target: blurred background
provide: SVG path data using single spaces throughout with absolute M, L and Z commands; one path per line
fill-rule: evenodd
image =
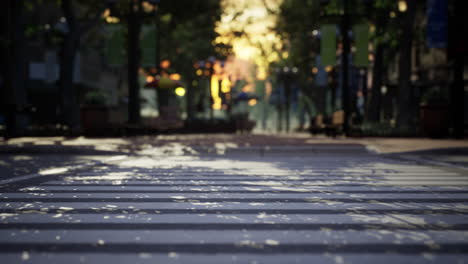
M 284 133 L 297 131 L 315 134 L 357 136 L 464 137 L 468 121 L 465 90 L 468 73 L 465 68 L 468 44 L 466 38 L 468 34 L 461 0 L 171 0 L 4 0 L 0 15 L 1 75 L 0 133 L 5 138 L 24 136 L 121 136 L 141 134 L 178 133 Z

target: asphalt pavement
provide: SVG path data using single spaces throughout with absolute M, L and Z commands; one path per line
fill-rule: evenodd
M 465 141 L 432 142 L 430 149 L 427 142 L 411 139 L 397 144 L 395 139 L 343 139 L 311 138 L 304 135 L 287 136 L 267 135 L 203 135 L 183 136 L 173 136 L 120 139 L 19 139 L 3 145 L 2 160 L 9 157 L 12 167 L 22 161 L 38 160 L 28 174 L 3 176 L 0 188 L 0 263 L 339 263 L 468 263 L 468 174 L 463 162 Z M 11 156 L 24 156 L 16 160 Z M 445 155 L 452 159 L 439 158 Z M 47 166 L 40 165 L 47 160 Z

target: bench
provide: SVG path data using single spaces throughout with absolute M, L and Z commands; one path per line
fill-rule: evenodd
M 329 136 L 331 136 L 335 137 L 343 132 L 344 118 L 344 112 L 343 110 L 340 110 L 336 111 L 332 114 L 330 124 L 327 124 L 325 129 L 325 133 Z

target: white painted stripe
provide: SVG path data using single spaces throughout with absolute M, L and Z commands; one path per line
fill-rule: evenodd
M 243 232 L 238 230 L 228 230 L 222 231 L 214 230 L 117 230 L 25 230 L 9 229 L 11 230 L 0 230 L 0 243 L 54 243 L 58 244 L 73 243 L 86 243 L 93 244 L 100 240 L 104 243 L 159 244 L 191 244 L 214 243 L 243 244 L 248 245 L 253 243 L 258 244 L 321 244 L 325 241 L 329 244 L 341 245 L 346 244 L 389 244 L 437 244 L 466 243 L 468 239 L 468 231 L 428 231 L 406 230 L 396 230 L 391 232 L 384 230 L 351 231 L 333 230 L 293 230 L 281 231 L 273 230 L 263 231 L 251 230 Z
M 213 198 L 218 199 L 224 198 L 229 199 L 290 199 L 309 199 L 313 202 L 322 200 L 333 199 L 392 199 L 419 199 L 423 200 L 427 199 L 431 200 L 436 199 L 468 199 L 468 194 L 435 194 L 422 194 L 418 193 L 414 194 L 403 193 L 399 194 L 347 194 L 331 193 L 317 194 L 303 193 L 299 192 L 294 194 L 270 193 L 194 193 L 188 192 L 179 194 L 167 193 L 106 193 L 83 193 L 79 192 L 75 193 L 34 193 L 34 191 L 30 193 L 0 193 L 0 202 L 3 199 L 32 199 L 38 201 L 42 199 L 55 198 L 55 199 L 68 198 L 77 198 L 75 199 L 88 198 L 119 199 L 131 198 L 152 199 L 189 199 L 193 200 L 202 199 L 209 199 Z
M 200 186 L 207 185 L 211 186 L 234 185 L 269 186 L 273 187 L 286 186 L 322 186 L 345 185 L 356 185 L 356 184 L 372 186 L 386 186 L 390 185 L 407 186 L 468 186 L 468 178 L 466 179 L 440 181 L 432 181 L 430 180 L 424 181 L 387 180 L 383 179 L 379 181 L 363 181 L 341 180 L 328 180 L 306 181 L 293 182 L 273 180 L 267 181 L 207 181 L 198 181 L 194 180 L 188 181 L 160 181 L 156 180 L 148 181 L 120 180 L 115 180 L 114 182 L 96 181 L 49 181 L 44 184 L 75 185 L 90 185 L 88 184 L 107 185 L 111 184 L 116 186 L 123 185 L 152 185 L 150 184 L 159 185 L 163 184 L 166 185 L 170 184 L 173 185 L 191 185 L 195 186 L 200 185 Z
M 275 223 L 294 224 L 335 224 L 339 225 L 348 224 L 398 224 L 408 226 L 412 226 L 426 224 L 441 224 L 445 225 L 460 224 L 466 224 L 468 221 L 468 215 L 420 215 L 398 214 L 374 215 L 344 214 L 322 214 L 318 215 L 310 214 L 270 214 L 260 213 L 255 215 L 245 214 L 241 215 L 223 214 L 119 214 L 64 214 L 21 214 L 9 216 L 3 216 L 1 222 L 6 223 L 80 223 L 84 224 L 95 223 L 117 223 L 146 224 L 153 223 L 162 224 L 167 223 L 176 224 L 225 224 L 229 223 L 234 224 L 243 224 L 264 223 L 271 224 Z
M 332 186 L 320 187 L 316 187 L 310 186 L 306 187 L 282 188 L 272 189 L 274 188 L 260 186 L 252 188 L 253 187 L 229 186 L 225 186 L 219 189 L 220 192 L 227 191 L 278 191 L 307 192 L 321 191 L 332 192 L 355 191 L 363 191 L 367 192 L 378 191 L 391 191 L 397 193 L 401 191 L 425 191 L 429 192 L 448 191 L 463 191 L 468 193 L 468 188 L 458 187 L 454 186 L 442 187 L 435 186 L 431 187 L 390 187 L 384 186 L 372 187 L 364 186 L 366 187 L 358 186 L 342 186 L 336 187 Z M 137 192 L 144 191 L 210 191 L 214 189 L 209 186 L 196 186 L 192 187 L 186 186 L 135 186 L 128 185 L 108 186 L 88 186 L 84 185 L 76 186 L 71 185 L 55 186 L 42 185 L 36 188 L 48 191 L 71 191 L 75 190 L 86 191 L 113 191 L 124 190 Z
M 341 210 L 345 209 L 352 210 L 390 210 L 407 209 L 412 210 L 416 209 L 425 210 L 434 210 L 438 209 L 447 210 L 461 210 L 468 211 L 468 205 L 465 203 L 452 203 L 448 204 L 438 203 L 416 203 L 412 202 L 398 203 L 338 203 L 294 203 L 238 203 L 234 202 L 212 203 L 195 203 L 177 202 L 164 203 L 142 202 L 134 203 L 136 202 L 85 202 L 70 203 L 60 202 L 54 203 L 35 201 L 30 202 L 18 202 L 0 203 L 0 209 L 20 209 L 37 210 L 43 208 L 58 209 L 62 207 L 76 209 L 104 208 L 111 209 L 131 209 L 152 210 L 156 211 L 162 209 L 210 209 L 214 210 L 223 209 L 235 210 L 250 209 L 264 210 L 269 209 L 278 209 L 282 210 L 286 209 L 303 210 Z

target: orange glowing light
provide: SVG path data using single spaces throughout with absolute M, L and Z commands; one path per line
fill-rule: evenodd
M 162 60 L 160 64 L 161 68 L 165 69 L 169 68 L 171 64 L 169 60 Z
M 312 69 L 312 73 L 315 74 L 319 73 L 318 72 L 318 68 L 317 67 L 313 67 Z
M 325 69 L 326 72 L 331 72 L 332 70 L 332 66 L 327 66 Z
M 255 106 L 257 104 L 257 100 L 255 99 L 251 99 L 248 101 L 248 105 L 251 106 Z
M 199 76 L 203 75 L 203 70 L 199 69 L 196 71 L 196 75 Z
M 181 78 L 180 74 L 179 74 L 176 73 L 172 74 L 168 77 L 171 79 L 175 81 L 179 81 Z
M 154 81 L 154 77 L 149 75 L 147 76 L 146 77 L 146 82 L 149 83 L 153 82 Z
M 213 66 L 213 69 L 215 73 L 221 73 L 222 69 L 221 65 L 219 63 L 215 63 Z

